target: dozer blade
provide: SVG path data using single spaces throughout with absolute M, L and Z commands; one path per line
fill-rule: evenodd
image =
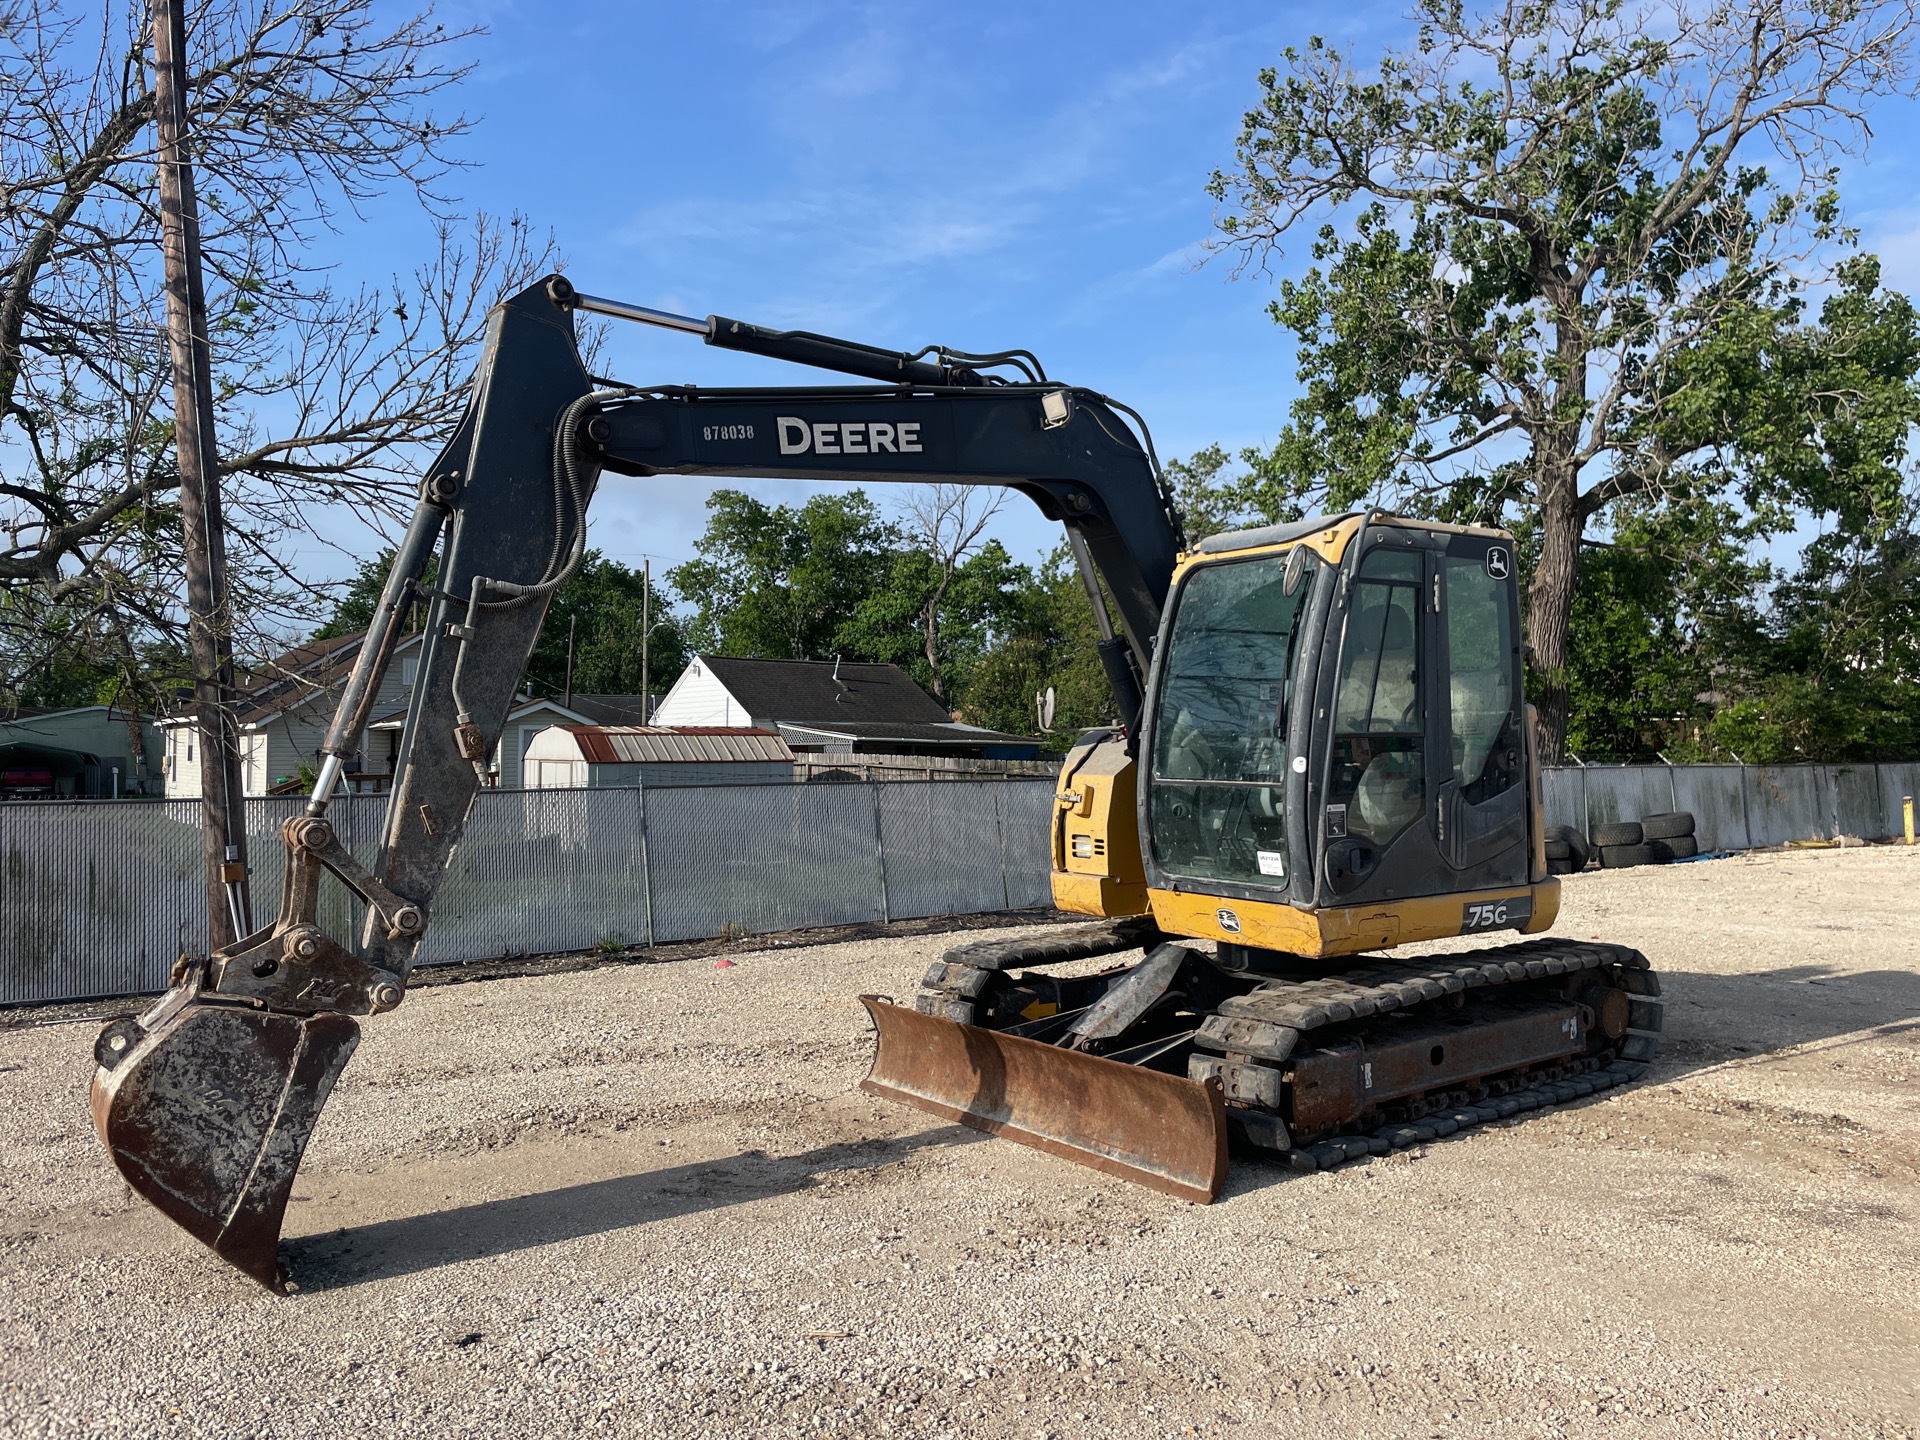
M 1227 1134 L 1220 1081 L 1198 1082 L 1079 1052 L 926 1015 L 870 994 L 862 997 L 878 1034 L 878 1048 L 864 1090 L 1194 1202 L 1208 1203 L 1218 1195 L 1227 1169 Z
M 91 1104 L 95 1127 L 127 1182 L 151 1203 L 230 1263 L 278 1294 L 287 1284 L 277 1260 L 279 1232 L 293 1181 L 315 1122 L 359 1037 L 359 1024 L 345 1014 L 291 1015 L 199 999 L 193 988 L 183 986 L 143 1016 L 110 1024 L 95 1045 L 100 1066 L 92 1083 Z

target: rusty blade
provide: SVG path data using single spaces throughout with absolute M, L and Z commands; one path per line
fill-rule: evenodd
M 876 1056 L 862 1089 L 1188 1200 L 1207 1204 L 1217 1196 L 1227 1172 L 1227 1134 L 1220 1082 L 1199 1082 L 918 1013 L 876 996 L 861 996 L 879 1035 Z
M 96 1128 L 127 1183 L 176 1223 L 262 1285 L 283 1294 L 287 1283 L 277 1259 L 279 1231 L 294 1178 L 315 1121 L 360 1035 L 357 1022 L 343 1014 L 291 1015 L 207 1001 L 187 988 L 171 993 L 144 1016 L 110 1024 L 98 1038 L 91 1104 Z

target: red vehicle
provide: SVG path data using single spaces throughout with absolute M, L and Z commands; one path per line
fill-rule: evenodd
M 0 771 L 0 799 L 26 799 L 49 798 L 55 794 L 54 778 L 51 770 L 44 768 L 19 768 Z

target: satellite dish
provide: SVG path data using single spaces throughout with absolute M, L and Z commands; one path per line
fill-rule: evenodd
M 1040 730 L 1044 733 L 1052 733 L 1057 699 L 1055 688 L 1050 685 L 1045 691 L 1036 693 L 1036 707 Z

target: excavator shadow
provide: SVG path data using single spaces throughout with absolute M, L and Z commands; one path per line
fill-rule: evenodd
M 901 1137 L 836 1143 L 795 1155 L 779 1156 L 755 1151 L 388 1220 L 281 1241 L 281 1258 L 303 1292 L 336 1290 L 802 1191 L 828 1177 L 875 1171 L 921 1151 L 981 1142 L 988 1138 L 958 1125 Z
M 1755 1061 L 1785 1050 L 1857 1036 L 1864 1041 L 1920 1030 L 1920 972 L 1901 970 L 1842 971 L 1827 965 L 1810 963 L 1763 971 L 1725 974 L 1660 967 L 1665 1012 L 1661 1047 L 1653 1062 L 1651 1079 L 1672 1080 L 1711 1067 Z

